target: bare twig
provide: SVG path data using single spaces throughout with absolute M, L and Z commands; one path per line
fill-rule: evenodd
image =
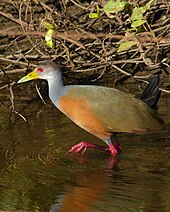
M 128 76 L 133 76 L 131 74 L 123 70 L 116 66 L 117 65 L 112 64 L 111 66 L 115 69 L 122 73 L 123 74 L 127 75 Z
M 17 19 L 12 16 L 11 14 L 2 12 L 3 11 L 0 11 L 0 15 L 1 15 L 10 20 L 20 25 L 21 24 L 25 26 L 29 26 L 28 25 L 27 23 Z
M 5 74 L 9 74 L 14 74 L 24 72 L 28 69 L 26 68 L 22 68 L 24 69 L 18 69 L 5 71 Z M 3 75 L 4 75 L 4 73 L 2 72 L 0 72 L 0 76 Z
M 37 85 L 35 85 L 36 90 L 43 103 L 46 104 L 46 103 L 43 98 L 41 94 Z
M 26 119 L 22 114 L 18 113 L 15 109 L 14 97 L 13 88 L 12 90 L 13 86 L 17 83 L 16 82 L 12 82 L 9 87 L 10 91 L 10 99 L 12 104 L 11 107 L 12 113 L 14 113 L 18 115 L 26 122 Z
M 69 0 L 78 7 L 84 10 L 87 10 L 87 8 L 83 6 L 82 5 L 77 3 L 77 2 L 73 0 Z
M 13 64 L 17 64 L 27 66 L 28 64 L 28 63 L 22 62 L 17 60 L 13 60 L 2 57 L 0 57 L 0 60 L 3 61 L 8 62 Z M 31 66 L 35 67 L 37 65 L 33 64 L 29 64 Z

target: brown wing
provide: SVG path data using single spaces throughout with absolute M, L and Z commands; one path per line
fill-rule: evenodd
M 163 126 L 153 117 L 150 107 L 149 109 L 141 100 L 137 99 L 130 95 L 122 92 L 116 89 L 107 88 L 99 86 L 68 86 L 68 91 L 66 95 L 61 98 L 59 102 L 60 108 L 63 112 L 77 124 L 93 134 L 98 134 L 98 137 L 105 136 L 105 137 L 110 135 L 109 132 L 124 132 L 133 133 L 144 132 L 150 130 L 154 130 L 159 129 Z

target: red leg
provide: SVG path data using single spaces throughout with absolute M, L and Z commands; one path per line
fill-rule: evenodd
M 109 149 L 107 150 L 109 150 L 111 155 L 114 156 L 118 155 L 119 150 L 112 144 L 107 145 L 109 146 Z
M 118 152 L 121 152 L 122 150 L 122 148 L 118 142 L 115 146 L 114 144 L 114 146 Z
M 107 152 L 108 152 L 109 148 L 108 150 L 108 147 L 106 147 L 90 143 L 82 141 L 82 142 L 79 143 L 73 146 L 68 152 L 71 153 L 78 153 L 82 152 L 82 154 L 84 154 L 87 148 L 92 148 L 100 150 Z
M 80 153 L 80 151 L 83 155 L 84 154 L 87 148 L 91 148 L 98 149 L 111 154 L 111 155 L 115 157 L 115 156 L 119 154 L 118 153 L 122 151 L 122 149 L 118 141 L 116 134 L 113 134 L 111 138 L 104 140 L 108 145 L 108 147 L 106 147 L 90 143 L 86 142 L 83 142 L 83 141 L 73 146 L 68 152 L 71 153 Z
M 92 148 L 104 151 L 105 152 L 109 152 L 112 156 L 116 156 L 118 153 L 119 151 L 120 153 L 121 149 L 120 145 L 116 147 L 112 144 L 107 145 L 109 146 L 109 148 L 107 147 L 102 146 L 86 142 L 81 142 L 77 144 L 72 147 L 68 152 L 69 153 L 78 153 L 82 152 L 80 153 L 84 154 L 87 148 Z
M 119 142 L 117 138 L 117 135 L 115 134 L 113 134 L 111 138 L 111 142 L 112 144 L 107 145 L 110 146 L 114 146 L 114 148 L 118 151 L 116 152 L 121 152 L 122 151 L 122 147 L 121 147 Z

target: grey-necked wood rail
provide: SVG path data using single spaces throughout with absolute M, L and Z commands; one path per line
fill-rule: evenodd
M 162 128 L 162 120 L 156 116 L 155 111 L 151 108 L 155 107 L 160 95 L 159 86 L 159 78 L 154 77 L 146 88 L 142 95 L 143 101 L 132 96 L 117 89 L 100 86 L 90 85 L 64 85 L 63 82 L 62 73 L 58 65 L 50 61 L 48 61 L 37 66 L 34 71 L 33 71 L 18 81 L 20 83 L 35 79 L 43 79 L 47 80 L 49 88 L 49 96 L 54 105 L 80 127 L 104 141 L 108 145 L 106 147 L 86 142 L 81 142 L 78 144 L 73 146 L 69 151 L 74 153 L 85 152 L 87 148 L 94 148 L 103 150 L 110 153 L 112 156 L 116 156 L 122 149 L 117 139 L 117 133 L 145 133 L 154 131 Z

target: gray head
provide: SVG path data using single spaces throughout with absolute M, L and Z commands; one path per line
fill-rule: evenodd
M 51 80 L 55 78 L 56 80 L 58 80 L 56 79 L 61 80 L 62 76 L 60 66 L 51 61 L 47 61 L 43 63 L 42 63 L 36 67 L 33 71 L 22 78 L 17 82 L 20 83 L 21 83 L 29 81 L 35 79 L 44 79 L 48 81 L 49 80 Z

